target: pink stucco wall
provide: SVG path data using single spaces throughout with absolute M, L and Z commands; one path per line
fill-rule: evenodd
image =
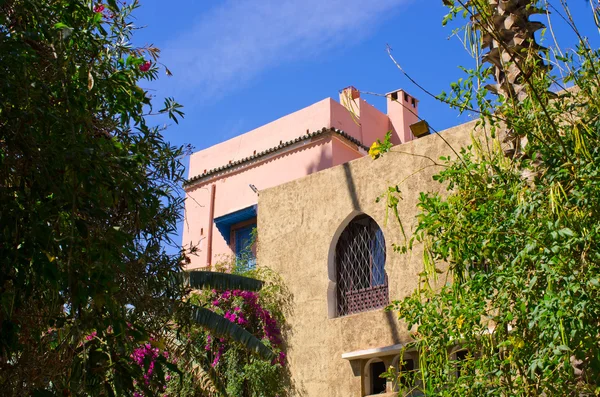
M 299 137 L 309 132 L 313 132 L 323 128 L 338 128 L 359 139 L 360 135 L 359 128 L 352 120 L 347 110 L 329 97 L 319 102 L 241 135 L 198 152 L 191 155 L 190 159 L 189 176 L 192 177 L 203 172 L 252 155 L 256 152 L 260 152 L 266 149 L 277 146 L 281 142 L 285 142 Z
M 337 101 L 331 100 L 331 121 L 332 127 L 340 129 L 362 142 L 363 141 L 362 128 L 360 121 L 351 114 L 354 113 L 357 117 L 359 114 L 359 109 L 353 105 L 352 109 L 352 113 Z
M 363 156 L 363 154 L 358 151 L 354 145 L 350 145 L 347 141 L 339 139 L 334 138 L 332 141 L 332 150 L 333 154 L 332 161 L 332 166 L 343 164 Z
M 250 189 L 249 184 L 255 185 L 259 191 L 292 180 L 297 179 L 332 166 L 333 162 L 332 137 L 325 137 L 315 141 L 310 141 L 288 152 L 251 165 L 207 183 L 195 185 L 187 191 L 183 239 L 184 245 L 190 244 L 199 245 L 200 249 L 197 256 L 193 257 L 189 268 L 205 267 L 209 261 L 207 246 L 208 230 L 212 227 L 212 257 L 210 262 L 213 266 L 218 262 L 233 254 L 232 250 L 214 225 L 210 225 L 209 218 L 211 202 L 210 185 L 215 184 L 214 218 L 248 207 L 257 203 L 259 196 Z M 302 196 L 300 191 L 297 198 Z
M 213 265 L 234 253 L 210 219 L 211 208 L 214 209 L 214 219 L 257 203 L 259 198 L 248 185 L 253 183 L 259 191 L 347 162 L 365 155 L 367 152 L 334 133 L 303 141 L 254 161 L 242 164 L 221 174 L 215 174 L 197 182 L 186 188 L 186 199 L 183 238 L 183 246 L 198 245 L 199 251 L 188 268 L 195 268 Z M 353 114 L 342 105 L 329 97 L 319 102 L 234 138 L 193 154 L 190 159 L 189 174 L 190 179 L 207 171 L 253 155 L 322 128 L 338 128 L 368 146 L 377 139 L 382 139 L 393 123 L 390 118 L 360 98 L 353 99 Z M 407 120 L 401 108 L 392 108 L 397 131 L 402 129 Z M 212 231 L 212 250 L 208 249 L 208 239 Z M 215 186 L 214 203 L 211 198 L 211 185 Z M 302 200 L 302 191 L 295 197 L 289 200 Z
M 369 146 L 378 139 L 383 140 L 386 134 L 391 128 L 390 120 L 386 114 L 384 114 L 361 98 L 359 98 L 360 118 L 360 122 L 362 126 L 363 143 L 367 146 Z
M 299 137 L 309 132 L 313 132 L 323 128 L 335 128 L 340 129 L 369 146 L 376 138 L 382 138 L 389 129 L 389 122 L 387 116 L 360 98 L 357 103 L 359 120 L 353 118 L 351 114 L 344 106 L 329 97 L 319 102 L 246 133 L 193 154 L 190 156 L 189 178 L 209 170 L 252 155 L 257 152 L 276 146 L 281 142 L 285 142 Z

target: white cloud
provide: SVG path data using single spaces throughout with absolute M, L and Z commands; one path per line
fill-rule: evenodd
M 225 0 L 219 5 L 205 12 L 191 29 L 163 47 L 163 60 L 175 74 L 175 78 L 183 91 L 199 91 L 212 96 L 231 91 L 234 86 L 248 81 L 268 69 L 287 62 L 321 56 L 336 46 L 355 43 L 368 36 L 388 13 L 407 0 Z

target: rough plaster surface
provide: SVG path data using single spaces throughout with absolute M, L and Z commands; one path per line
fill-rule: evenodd
M 359 369 L 367 361 L 352 363 L 341 358 L 342 353 L 388 346 L 409 341 L 406 327 L 396 319 L 396 315 L 379 310 L 330 319 L 328 298 L 330 257 L 335 245 L 334 237 L 351 213 L 365 213 L 375 219 L 384 232 L 387 252 L 386 271 L 389 278 L 390 299 L 400 299 L 412 293 L 417 286 L 418 274 L 422 269 L 422 254 L 418 247 L 411 253 L 404 255 L 393 252 L 392 244 L 404 242 L 397 223 L 392 218 L 385 224 L 385 202 L 376 203 L 376 198 L 385 192 L 388 187 L 399 183 L 403 199 L 399 205 L 402 221 L 408 236 L 415 228 L 419 193 L 426 191 L 444 191 L 444 187 L 432 180 L 432 175 L 439 170 L 425 155 L 437 161 L 441 155 L 456 157 L 440 136 L 431 135 L 393 148 L 393 152 L 377 160 L 365 157 L 262 191 L 258 203 L 258 230 L 259 236 L 258 263 L 277 271 L 283 278 L 293 295 L 294 310 L 289 319 L 291 333 L 288 338 L 290 371 L 297 390 L 295 395 L 314 396 L 362 396 L 364 392 Z M 457 150 L 471 142 L 470 135 L 475 123 L 468 123 L 442 132 L 442 136 Z

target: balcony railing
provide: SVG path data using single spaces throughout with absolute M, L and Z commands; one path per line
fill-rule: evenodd
M 385 278 L 385 282 L 381 285 L 374 286 L 356 290 L 346 291 L 342 299 L 339 299 L 338 306 L 338 315 L 341 316 L 368 311 L 378 309 L 387 306 L 389 302 L 389 297 L 388 280 L 386 274 Z

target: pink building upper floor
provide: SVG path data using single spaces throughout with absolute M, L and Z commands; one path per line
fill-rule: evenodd
M 370 145 L 378 139 L 382 140 L 388 131 L 392 131 L 392 143 L 400 144 L 414 139 L 409 127 L 418 121 L 418 101 L 400 89 L 387 95 L 387 115 L 381 112 L 361 98 L 359 91 L 349 86 L 340 93 L 340 102 L 328 98 L 239 136 L 192 154 L 189 167 L 189 179 L 184 185 L 186 195 L 183 246 L 196 245 L 199 249 L 189 265 L 189 269 L 211 266 L 230 261 L 236 253 L 236 235 L 240 239 L 245 226 L 255 223 L 256 207 L 260 191 L 352 160 L 366 155 Z M 302 199 L 300 192 L 289 200 Z

